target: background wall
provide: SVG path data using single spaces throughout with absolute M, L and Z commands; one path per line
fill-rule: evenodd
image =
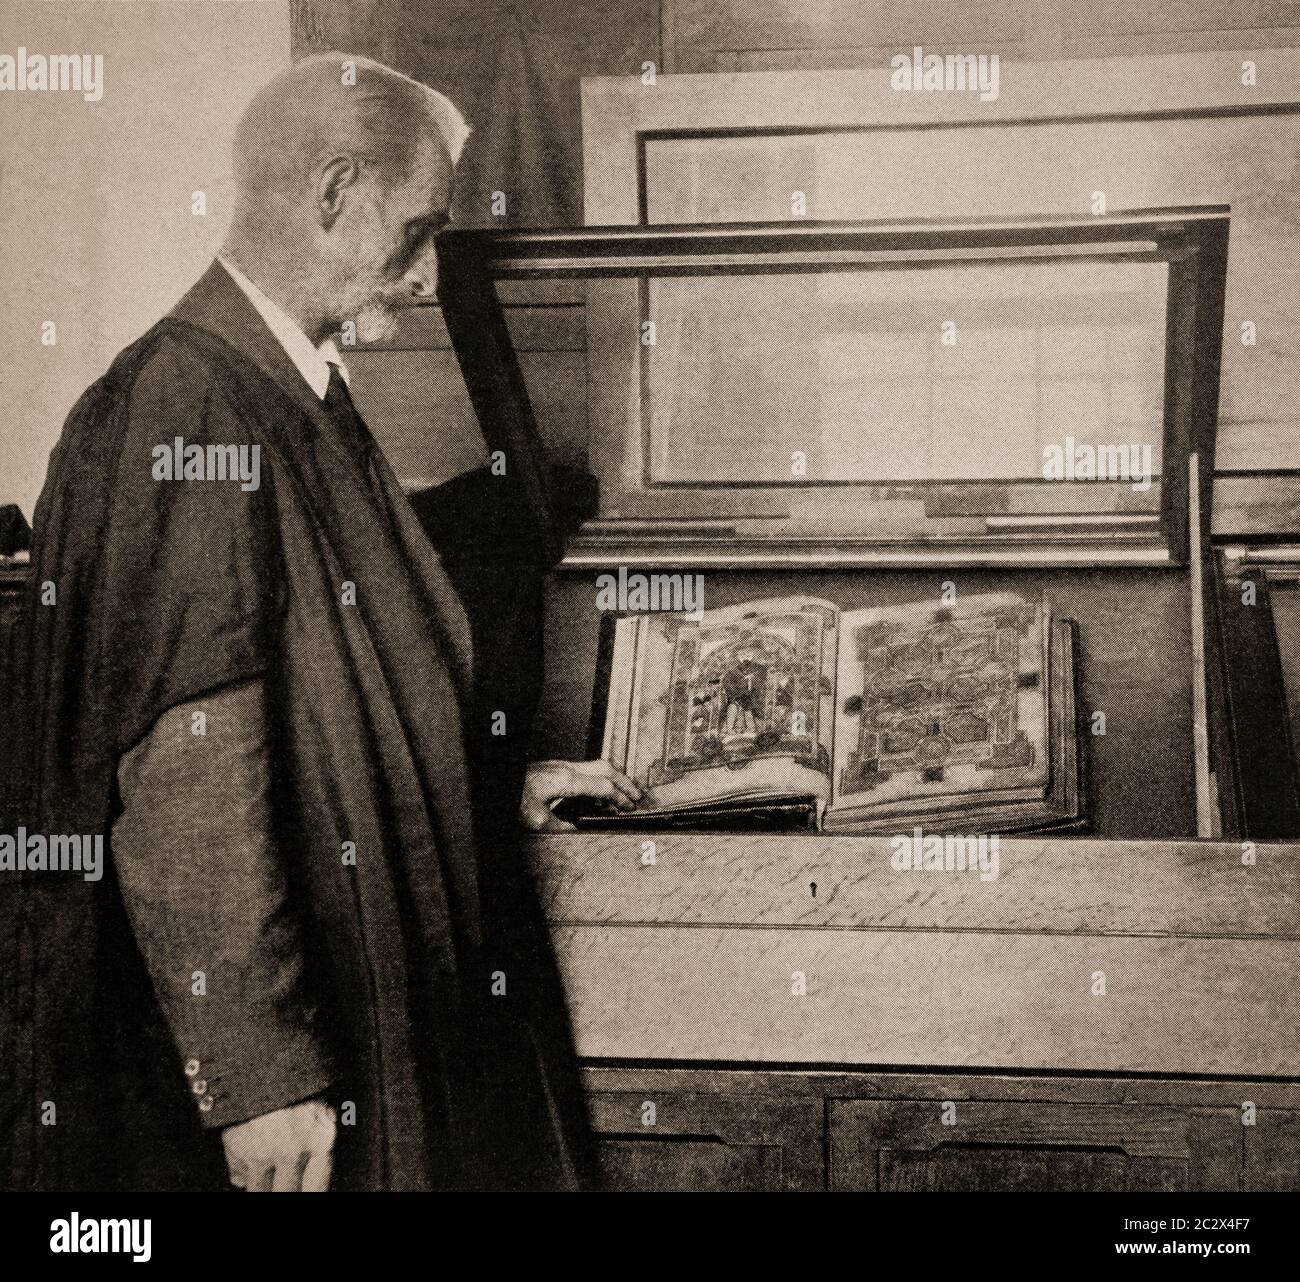
M 1294 28 L 1300 17 L 1300 5 L 1280 0 L 900 0 L 663 0 L 664 68 L 674 72 L 817 68 L 871 68 L 886 64 L 890 55 L 915 43 L 975 52 L 996 50 L 1004 60 L 1047 60 L 1232 49 L 1247 45 L 1255 49 L 1297 45 Z
M 1119 56 L 1221 49 L 1300 47 L 1300 4 L 1290 0 L 294 0 L 294 56 L 322 48 L 347 49 L 378 58 L 445 91 L 460 104 L 477 131 L 459 170 L 458 221 L 475 225 L 558 225 L 583 221 L 579 85 L 581 76 L 638 74 L 647 60 L 663 73 L 812 68 L 882 68 L 894 52 L 919 44 L 971 53 L 996 50 L 1003 61 Z M 494 215 L 490 203 L 494 189 L 507 194 L 506 211 Z
M 10 304 L 0 318 L 0 503 L 18 500 L 29 514 L 66 409 L 119 349 L 169 307 L 215 251 L 224 231 L 228 137 L 248 93 L 292 56 L 333 47 L 375 56 L 446 91 L 461 104 L 475 129 L 459 174 L 456 217 L 467 225 L 557 225 L 582 222 L 581 76 L 638 74 L 645 60 L 667 73 L 792 68 L 880 68 L 891 53 L 914 44 L 998 52 L 1005 61 L 1300 45 L 1300 4 L 1274 0 L 780 0 L 155 0 L 87 0 L 77 4 L 7 0 L 0 14 L 0 48 L 104 51 L 108 91 L 97 105 L 60 95 L 0 95 L 0 273 Z M 476 455 L 473 421 L 436 307 L 416 313 L 393 344 L 353 356 L 359 400 L 400 473 L 414 482 L 451 475 Z M 568 448 L 585 413 L 585 334 L 581 306 L 563 299 L 516 312 L 541 418 L 549 436 Z M 58 348 L 39 346 L 40 323 L 60 320 Z M 190 214 L 190 192 L 208 190 L 207 217 Z
M 30 518 L 63 419 L 81 392 L 102 373 L 117 352 L 166 312 L 203 270 L 223 240 L 230 209 L 229 144 L 235 120 L 252 91 L 289 60 L 289 0 L 90 0 L 81 4 L 5 0 L 0 9 L 0 52 L 101 53 L 104 58 L 104 93 L 94 104 L 71 92 L 6 92 L 0 95 L 0 330 L 0 503 L 18 502 Z M 40 335 L 45 321 L 55 321 L 57 344 L 44 347 Z M 206 192 L 206 214 L 192 213 L 194 191 Z
M 637 76 L 648 60 L 664 73 L 887 68 L 890 55 L 914 45 L 963 53 L 997 52 L 1004 64 L 1073 58 L 1300 47 L 1300 4 L 1275 0 L 1132 0 L 700 0 L 528 0 L 436 5 L 415 0 L 294 0 L 311 29 L 295 42 L 295 53 L 342 44 L 384 59 L 452 94 L 476 127 L 458 176 L 457 219 L 470 225 L 541 226 L 583 222 L 583 164 L 579 104 L 583 75 Z M 440 480 L 460 469 L 473 454 L 473 419 L 436 308 L 421 309 L 388 348 L 357 353 L 351 361 L 362 406 L 401 475 L 413 483 Z M 509 310 L 538 416 L 553 451 L 566 462 L 580 462 L 586 422 L 585 326 L 580 297 L 533 295 Z M 1260 360 L 1268 384 L 1255 397 L 1292 404 L 1290 334 L 1272 331 L 1277 361 Z M 1226 434 L 1220 468 L 1259 468 L 1233 442 L 1259 441 L 1280 458 L 1295 450 L 1249 423 L 1247 431 Z M 1242 170 L 1264 193 L 1274 181 L 1291 182 L 1274 152 L 1268 164 L 1245 162 Z M 1144 185 L 1137 157 L 1112 157 L 1132 180 L 1111 193 L 1118 208 L 1121 192 Z M 950 186 L 935 199 L 962 207 L 968 196 Z M 1274 434 L 1291 431 L 1289 411 L 1273 415 Z M 505 194 L 504 210 L 493 214 L 492 192 Z M 1190 191 L 1199 162 L 1184 165 Z M 1170 175 L 1168 157 L 1150 184 Z M 1106 143 L 1098 129 L 1089 155 Z M 1282 132 L 1290 122 L 1264 126 Z

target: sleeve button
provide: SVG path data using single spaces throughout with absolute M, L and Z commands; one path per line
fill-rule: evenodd
M 201 1096 L 207 1092 L 207 1082 L 203 1079 L 197 1079 L 192 1082 L 191 1087 L 193 1094 Z
M 191 1058 L 186 1063 L 184 1067 L 184 1072 L 186 1076 L 192 1077 L 196 1076 L 200 1069 L 200 1063 L 196 1058 Z
M 211 1111 L 214 1105 L 213 1097 L 209 1095 L 205 1095 L 198 1103 L 198 1107 L 200 1111 L 206 1113 Z

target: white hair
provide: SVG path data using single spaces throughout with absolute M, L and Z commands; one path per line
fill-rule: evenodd
M 324 53 L 305 58 L 274 76 L 251 100 L 236 129 L 234 151 L 236 183 L 243 196 L 255 198 L 260 191 L 300 187 L 320 161 L 341 149 L 370 160 L 395 177 L 407 177 L 417 138 L 424 131 L 442 138 L 453 165 L 459 160 L 471 130 L 455 103 L 431 87 L 371 59 L 340 53 Z
M 453 165 L 458 163 L 465 144 L 472 130 L 455 104 L 443 94 L 420 82 L 415 82 L 424 92 L 428 102 L 429 113 L 444 139 Z

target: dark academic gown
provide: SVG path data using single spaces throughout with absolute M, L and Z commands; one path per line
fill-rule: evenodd
M 554 958 L 514 831 L 527 722 L 535 708 L 539 565 L 485 556 L 483 540 L 470 539 L 484 574 L 460 573 L 496 596 L 471 611 L 494 651 L 475 666 L 468 616 L 445 568 L 378 450 L 367 475 L 269 329 L 216 263 L 169 316 L 124 351 L 74 408 L 54 453 L 36 515 L 31 593 L 19 639 L 8 758 L 26 766 L 8 781 L 3 830 L 104 835 L 110 867 L 100 882 L 48 872 L 0 876 L 1 1062 L 12 1077 L 5 1104 L 3 1180 L 18 1188 L 220 1188 L 226 1183 L 218 1133 L 201 1129 L 184 1071 L 128 925 L 110 864 L 116 764 L 166 710 L 232 683 L 261 678 L 270 694 L 276 829 L 325 1043 L 337 1070 L 330 1098 L 354 1104 L 355 1125 L 338 1127 L 334 1183 L 338 1189 L 581 1188 L 590 1177 L 588 1144 Z M 261 445 L 260 488 L 244 493 L 236 482 L 155 481 L 152 450 L 179 435 L 188 444 Z M 498 708 L 516 730 L 511 751 L 489 729 Z M 42 603 L 43 584 L 53 583 L 57 604 Z

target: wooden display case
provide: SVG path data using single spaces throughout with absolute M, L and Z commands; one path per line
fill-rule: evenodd
M 604 1175 L 613 1188 L 1176 1190 L 1300 1189 L 1300 1048 L 1294 1015 L 1300 847 L 1260 844 L 1245 861 L 1242 843 L 1005 839 L 998 879 L 891 871 L 888 840 L 846 837 L 671 834 L 656 838 L 653 864 L 630 835 L 537 837 L 533 853 L 570 1003 Z
M 1262 748 L 1286 714 L 1281 679 L 1260 687 L 1250 707 L 1231 696 L 1230 672 L 1277 673 L 1242 651 L 1272 645 L 1268 625 L 1224 635 L 1209 535 L 1229 213 L 1214 207 L 1105 215 L 943 223 L 630 227 L 529 233 L 448 232 L 443 239 L 441 292 L 447 324 L 485 439 L 559 569 L 548 590 L 545 689 L 537 755 L 574 758 L 588 752 L 600 624 L 595 576 L 602 571 L 703 574 L 708 607 L 797 593 L 821 595 L 846 609 L 999 590 L 1041 595 L 1078 625 L 1079 714 L 1093 834 L 1148 839 L 1241 835 L 1270 839 L 1300 835 L 1296 787 L 1293 755 Z M 585 435 L 597 509 L 566 536 L 503 303 L 518 327 L 523 289 L 585 295 L 589 394 Z M 1074 448 L 1145 447 L 1154 465 L 1143 478 L 1048 478 L 1048 451 L 1063 442 Z M 850 388 L 804 416 L 743 389 L 773 361 L 779 381 L 797 374 L 805 401 L 823 375 Z M 953 389 L 979 407 L 987 449 L 951 448 Z M 737 321 L 715 292 L 738 283 L 755 310 Z M 941 358 L 947 309 L 956 311 L 954 351 L 967 342 L 973 355 Z M 729 355 L 747 330 L 768 334 L 755 354 Z M 909 448 L 895 447 L 913 404 L 922 406 Z M 774 465 L 788 448 L 809 466 L 782 476 Z M 821 346 L 779 355 L 805 329 Z M 718 447 L 751 431 L 763 449 Z M 865 370 L 862 353 L 894 354 Z M 818 464 L 813 440 L 832 441 Z
M 1240 613 L 1244 557 L 1213 548 L 1210 532 L 1228 211 L 1209 208 L 984 223 L 625 227 L 538 233 L 448 232 L 441 284 L 447 323 L 485 438 L 558 568 L 547 583 L 545 687 L 534 752 L 547 758 L 587 756 L 600 627 L 595 575 L 608 570 L 704 574 L 708 608 L 764 597 L 808 593 L 850 608 L 1004 589 L 1045 598 L 1078 625 L 1079 711 L 1092 830 L 1085 838 L 1003 840 L 998 878 L 894 872 L 887 839 L 806 835 L 604 833 L 538 838 L 530 843 L 569 997 L 606 1179 L 615 1188 L 1300 1188 L 1300 1052 L 1294 1016 L 1300 848 L 1276 843 L 1300 836 L 1286 675 L 1275 610 Z M 793 277 L 1003 267 L 1009 258 L 1025 271 L 1136 266 L 1139 293 L 1158 271 L 1160 303 L 1129 318 L 1160 317 L 1159 408 L 1132 423 L 1160 461 L 1150 489 L 1086 480 L 1054 482 L 978 454 L 912 474 L 871 468 L 871 460 L 789 478 L 773 475 L 774 451 L 704 450 L 724 398 L 670 399 L 678 380 L 641 339 L 656 313 L 653 282 Z M 512 338 L 529 303 L 562 286 L 571 306 L 586 300 L 588 419 L 568 432 L 585 440 L 596 505 L 576 531 L 564 531 Z M 662 391 L 700 430 L 664 450 Z M 1037 296 L 1025 314 L 1069 327 L 1070 306 Z M 718 320 L 678 291 L 678 319 Z M 821 426 L 843 443 L 844 413 Z M 733 443 L 745 422 L 715 431 Z

